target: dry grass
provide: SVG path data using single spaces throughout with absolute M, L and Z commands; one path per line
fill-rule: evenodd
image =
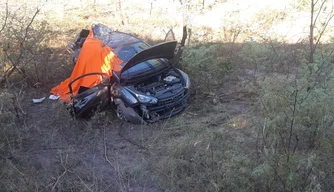
M 46 19 L 48 36 L 44 41 L 34 66 L 27 68 L 27 75 L 40 84 L 38 88 L 29 88 L 19 75 L 13 77 L 12 82 L 18 82 L 8 89 L 0 89 L 0 177 L 0 188 L 5 191 L 201 191 L 275 191 L 274 184 L 269 182 L 263 176 L 266 166 L 263 159 L 265 155 L 262 149 L 258 126 L 261 121 L 260 107 L 254 107 L 261 87 L 277 83 L 277 78 L 291 77 L 302 63 L 305 45 L 301 43 L 296 45 L 282 44 L 255 33 L 248 25 L 241 25 L 233 19 L 235 15 L 227 15 L 222 20 L 230 25 L 214 26 L 201 25 L 200 21 L 208 21 L 208 15 L 216 10 L 210 1 L 203 8 L 199 2 L 186 1 L 182 7 L 178 1 L 167 1 L 168 7 L 160 1 L 144 2 L 140 4 L 129 1 L 106 2 L 102 1 L 77 1 L 63 2 L 49 1 L 43 5 L 36 2 L 30 2 L 29 7 L 41 6 L 42 10 L 37 19 L 37 24 Z M 187 23 L 192 32 L 181 68 L 189 74 L 192 81 L 190 105 L 181 115 L 157 123 L 146 125 L 134 125 L 118 120 L 113 109 L 97 114 L 90 120 L 75 120 L 69 114 L 64 103 L 47 100 L 40 104 L 32 104 L 31 99 L 48 95 L 51 88 L 69 76 L 73 67 L 71 61 L 71 53 L 67 51 L 67 44 L 72 42 L 78 31 L 99 22 L 118 30 L 132 33 L 153 42 L 163 39 L 169 29 L 173 28 L 177 39 L 180 39 L 182 25 Z M 312 172 L 313 183 L 309 191 L 317 189 L 318 179 L 331 177 L 321 177 L 321 169 L 319 174 Z M 332 141 L 326 137 L 324 155 L 331 151 Z M 326 189 L 330 189 L 332 181 L 324 181 Z M 248 39 L 251 34 L 253 39 L 248 42 L 236 43 Z M 191 17 L 197 15 L 198 24 Z M 277 15 L 277 10 L 268 19 Z M 14 7 L 22 4 L 16 2 Z M 258 40 L 265 43 L 251 41 Z

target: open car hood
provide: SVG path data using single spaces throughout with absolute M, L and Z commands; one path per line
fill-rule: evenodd
M 170 60 L 170 59 L 174 58 L 175 54 L 175 50 L 177 43 L 177 41 L 169 41 L 171 42 L 166 42 L 155 45 L 138 53 L 131 58 L 128 62 L 126 62 L 124 66 L 121 70 L 120 74 L 121 76 L 123 72 L 139 63 L 152 59 L 161 58 L 165 58 Z

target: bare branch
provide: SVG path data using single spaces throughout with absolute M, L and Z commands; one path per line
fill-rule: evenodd
M 79 178 L 82 183 L 86 188 L 87 189 L 91 192 L 93 192 L 93 190 L 89 188 L 89 187 L 79 175 L 75 172 L 73 173 Z
M 12 65 L 12 67 L 8 74 L 4 73 L 6 74 L 4 74 L 6 81 L 10 75 L 15 71 L 13 70 L 17 70 L 24 78 L 26 78 L 29 84 L 29 85 L 33 87 L 34 84 L 33 83 L 22 70 L 18 68 L 17 63 L 13 62 L 9 55 L 8 54 L 6 50 L 4 50 L 5 55 L 8 59 Z
M 294 126 L 296 115 L 297 109 L 298 93 L 298 89 L 296 89 L 294 93 L 294 97 L 293 108 L 292 115 L 291 119 L 292 118 L 290 122 L 289 132 L 288 147 L 287 162 L 289 162 L 290 158 L 290 150 L 293 133 L 293 130 L 295 126 Z
M 324 5 L 326 1 L 324 0 L 321 4 L 319 10 L 318 8 L 318 12 L 316 16 L 312 22 L 313 22 L 313 25 L 315 25 L 317 20 L 318 20 L 318 18 L 322 11 Z M 319 1 L 316 1 L 315 4 L 311 5 L 314 7 L 317 3 Z
M 37 7 L 37 9 L 29 21 L 27 25 L 23 28 L 24 30 L 21 34 L 23 33 L 23 36 L 17 35 L 20 33 L 13 33 L 16 37 L 18 45 L 19 52 L 17 57 L 13 59 L 13 56 L 8 53 L 8 50 L 4 49 L 3 50 L 6 58 L 8 59 L 11 66 L 5 71 L 4 76 L 4 80 L 8 80 L 9 76 L 15 71 L 16 71 L 20 74 L 26 79 L 30 86 L 34 87 L 34 83 L 30 80 L 24 71 L 24 70 L 19 69 L 23 62 L 22 61 L 22 60 L 28 50 L 25 45 L 28 38 L 29 31 L 31 28 L 32 24 L 37 16 L 41 9 Z M 28 60 L 28 62 L 31 62 L 34 57 Z M 8 10 L 8 4 L 6 4 L 7 8 L 7 12 Z M 10 29 L 15 31 L 15 29 L 14 28 Z M 27 61 L 23 63 L 27 64 Z M 14 19 L 16 18 L 15 16 Z
M 25 33 L 23 41 L 27 38 L 28 32 L 29 29 L 31 25 L 35 19 L 35 18 L 40 11 L 40 10 L 38 7 L 37 9 L 30 21 L 25 30 Z
M 57 177 L 56 182 L 54 183 L 52 188 L 51 191 L 54 191 L 60 180 L 68 171 L 67 167 L 66 167 L 68 156 L 68 154 L 66 154 L 65 165 L 64 165 L 61 153 L 60 154 L 60 158 L 61 164 L 64 169 L 63 173 Z
M 318 45 L 320 42 L 320 40 L 324 33 L 327 28 L 328 25 L 331 20 L 333 19 L 334 15 L 334 11 L 332 8 L 331 12 L 327 17 L 325 23 L 325 25 L 323 26 L 318 38 L 317 39 L 317 40 L 313 48 L 315 50 Z
M 4 30 L 7 24 L 8 17 L 9 13 L 8 6 L 8 0 L 7 0 L 6 4 L 6 8 L 5 19 L 4 17 L 5 20 L 3 25 L 0 30 L 0 33 Z
M 25 174 L 20 171 L 17 167 L 18 166 L 15 166 L 9 159 L 8 161 L 10 165 L 11 165 L 13 169 L 17 171 L 21 176 L 25 176 Z
M 317 0 L 313 3 L 312 1 L 312 6 L 315 6 L 318 2 L 320 0 Z
M 174 28 L 170 28 L 168 32 L 166 33 L 164 41 L 166 41 L 170 34 L 172 35 L 173 40 L 175 40 L 175 35 L 173 29 Z
M 315 51 L 317 48 L 323 35 L 327 28 L 329 23 L 333 18 L 334 17 L 334 13 L 333 4 L 331 10 L 326 16 L 324 24 L 319 31 L 316 26 L 318 22 L 319 24 L 320 17 L 323 12 L 324 14 L 325 5 L 327 1 L 328 0 L 322 0 L 320 4 L 319 0 L 313 1 L 315 0 L 311 0 L 311 7 L 310 26 L 309 41 L 310 45 L 309 62 L 312 63 L 314 62 L 314 55 Z M 314 31 L 316 30 L 320 32 L 319 36 L 315 38 L 314 35 Z M 320 6 L 319 7 L 317 10 L 315 10 L 316 6 L 319 2 Z M 316 11 L 316 16 L 314 15 L 315 13 Z
M 25 29 L 25 33 L 23 38 L 21 42 L 20 43 L 20 53 L 17 59 L 17 64 L 19 64 L 22 56 L 23 56 L 24 44 L 24 43 L 26 40 L 28 36 L 28 32 L 31 26 L 31 25 L 35 19 L 35 18 L 40 11 L 40 10 L 38 7 L 36 11 L 34 14 L 29 23 Z

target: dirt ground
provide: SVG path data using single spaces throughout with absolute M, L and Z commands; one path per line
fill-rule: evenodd
M 83 191 L 156 191 L 156 187 L 153 182 L 149 181 L 146 183 L 137 183 L 127 172 L 130 170 L 135 170 L 137 166 L 143 164 L 147 155 L 149 155 L 149 150 L 137 137 L 141 130 L 154 125 L 135 126 L 129 123 L 118 120 L 111 110 L 102 114 L 98 114 L 90 120 L 78 119 L 73 119 L 66 110 L 66 106 L 59 101 L 54 101 L 46 99 L 43 103 L 37 104 L 32 104 L 26 109 L 27 117 L 26 123 L 30 133 L 35 133 L 33 137 L 27 138 L 20 149 L 26 153 L 20 155 L 24 157 L 31 167 L 39 171 L 47 182 L 43 191 L 52 191 L 52 189 L 75 189 L 76 184 L 82 187 Z M 18 163 L 20 162 L 20 157 L 16 157 L 13 153 L 12 159 L 17 159 Z M 31 98 L 27 98 L 25 102 L 31 103 Z
M 181 127 L 185 124 L 179 122 L 185 119 L 197 123 L 201 123 L 218 129 L 227 124 L 233 124 L 238 121 L 242 127 L 250 107 L 250 96 L 236 88 L 235 85 L 229 84 L 204 97 L 209 102 L 200 102 L 192 97 L 189 106 L 181 115 L 156 123 L 145 125 L 135 125 L 117 119 L 113 109 L 97 114 L 91 119 L 73 119 L 66 109 L 66 105 L 60 101 L 54 101 L 47 98 L 41 103 L 37 104 L 32 103 L 32 99 L 50 95 L 47 89 L 33 89 L 27 90 L 21 106 L 26 114 L 18 124 L 15 133 L 18 139 L 12 143 L 8 150 L 2 150 L 2 158 L 9 172 L 1 177 L 11 183 L 6 184 L 6 191 L 12 191 L 16 188 L 20 191 L 28 191 L 34 189 L 40 191 L 144 191 L 152 192 L 160 190 L 154 168 L 150 166 L 156 157 L 157 152 L 161 153 L 164 149 L 164 145 L 169 143 L 169 139 L 178 137 L 184 134 Z

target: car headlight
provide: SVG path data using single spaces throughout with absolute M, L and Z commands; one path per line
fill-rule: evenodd
M 157 104 L 158 103 L 158 99 L 154 97 L 150 96 L 143 95 L 139 94 L 136 94 L 136 96 L 140 103 L 141 103 Z
M 136 91 L 135 91 L 133 87 L 125 87 L 126 91 L 127 90 L 135 96 L 140 103 L 147 104 L 156 104 L 158 103 L 158 99 L 154 97 L 149 95 L 145 95 L 140 92 Z
M 177 69 L 181 74 L 184 80 L 185 84 L 185 88 L 189 89 L 191 85 L 189 77 L 186 73 L 179 69 Z

